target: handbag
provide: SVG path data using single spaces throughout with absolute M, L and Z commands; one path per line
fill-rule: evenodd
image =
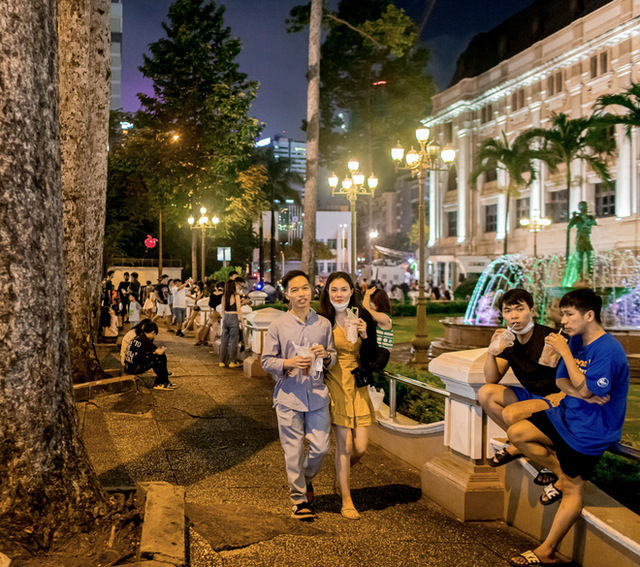
M 365 387 L 374 384 L 373 373 L 368 369 L 366 370 L 362 368 L 356 368 L 351 371 L 355 379 L 356 385 L 359 388 Z

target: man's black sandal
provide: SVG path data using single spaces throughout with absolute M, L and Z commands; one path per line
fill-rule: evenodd
M 548 485 L 544 487 L 543 492 L 540 497 L 540 503 L 545 506 L 550 505 L 562 499 L 563 493 L 552 484 L 548 484 Z
M 493 458 L 488 461 L 489 466 L 496 468 L 497 467 L 502 466 L 521 457 L 523 454 L 517 454 L 513 455 L 508 452 L 506 447 L 504 448 L 494 454 Z
M 533 481 L 535 485 L 541 486 L 545 486 L 549 484 L 553 484 L 557 482 L 558 478 L 552 471 L 546 468 L 542 468 L 536 477 Z

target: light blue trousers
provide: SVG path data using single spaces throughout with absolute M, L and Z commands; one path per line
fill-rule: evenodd
M 295 505 L 306 501 L 306 486 L 315 478 L 321 467 L 324 458 L 330 447 L 330 432 L 331 426 L 329 405 L 314 411 L 304 412 L 296 411 L 277 404 L 276 409 L 280 441 L 285 455 L 285 462 L 290 492 L 291 502 Z M 309 443 L 309 448 L 305 457 L 304 450 L 304 442 L 305 436 Z

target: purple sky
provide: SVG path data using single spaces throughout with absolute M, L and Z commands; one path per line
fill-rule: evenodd
M 238 60 L 241 70 L 261 84 L 251 114 L 266 124 L 264 134 L 269 135 L 284 131 L 293 139 L 305 139 L 299 125 L 306 116 L 306 81 L 308 33 L 287 34 L 284 23 L 292 7 L 304 3 L 304 0 L 225 0 L 216 3 L 226 5 L 225 24 L 231 28 L 232 35 L 241 39 L 244 48 Z M 534 0 L 437 0 L 420 40 L 432 49 L 432 60 L 428 69 L 441 91 L 447 87 L 455 69 L 456 60 L 474 35 L 491 29 L 526 6 L 532 4 Z M 122 106 L 125 111 L 136 111 L 139 107 L 137 92 L 152 92 L 151 84 L 143 78 L 137 67 L 142 64 L 142 54 L 148 51 L 148 44 L 154 42 L 164 34 L 161 26 L 172 0 L 123 0 L 123 45 Z M 433 0 L 396 0 L 396 5 L 403 8 L 416 22 L 420 21 L 427 6 Z

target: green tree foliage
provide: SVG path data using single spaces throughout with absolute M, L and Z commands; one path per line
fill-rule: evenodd
M 429 49 L 417 46 L 418 36 L 415 25 L 402 11 L 385 0 L 342 0 L 336 13 L 325 11 L 324 20 L 330 31 L 322 47 L 321 76 L 321 125 L 320 144 L 322 161 L 334 167 L 343 162 L 350 152 L 360 156 L 363 171 L 371 169 L 373 163 L 380 163 L 377 158 L 388 154 L 388 150 L 398 140 L 411 140 L 418 121 L 429 113 L 431 106 L 431 97 L 435 92 L 434 82 L 424 72 L 429 60 Z M 291 11 L 288 31 L 299 31 L 308 20 L 308 6 L 299 6 Z M 344 118 L 348 113 L 348 124 Z
M 256 120 L 248 117 L 248 111 L 257 91 L 257 83 L 248 80 L 246 74 L 240 72 L 236 59 L 241 49 L 240 40 L 231 38 L 231 29 L 223 25 L 224 7 L 202 0 L 178 0 L 169 7 L 168 23 L 162 23 L 167 37 L 149 45 L 151 56 L 144 55 L 144 64 L 139 68 L 144 76 L 153 80 L 154 96 L 139 94 L 142 107 L 137 120 L 148 144 L 154 147 L 156 171 L 169 181 L 174 194 L 184 201 L 201 202 L 213 197 L 218 198 L 227 184 L 221 183 L 225 176 L 233 175 L 242 159 L 249 153 L 261 129 Z
M 621 124 L 625 126 L 629 135 L 632 128 L 640 126 L 640 83 L 634 83 L 622 93 L 607 94 L 600 96 L 597 100 L 594 106 L 594 114 L 606 123 L 611 124 Z M 619 107 L 625 112 L 613 114 L 604 112 L 611 107 Z
M 519 197 L 521 187 L 530 185 L 536 178 L 536 174 L 532 161 L 537 154 L 534 150 L 530 149 L 530 135 L 526 133 L 519 135 L 510 145 L 506 132 L 502 131 L 502 139 L 487 139 L 482 142 L 474 157 L 473 169 L 470 175 L 469 182 L 472 188 L 476 187 L 477 180 L 480 175 L 492 170 L 501 169 L 507 173 L 507 186 L 498 188 L 506 194 L 506 208 L 504 234 L 504 254 L 508 254 L 508 218 L 510 199 Z

